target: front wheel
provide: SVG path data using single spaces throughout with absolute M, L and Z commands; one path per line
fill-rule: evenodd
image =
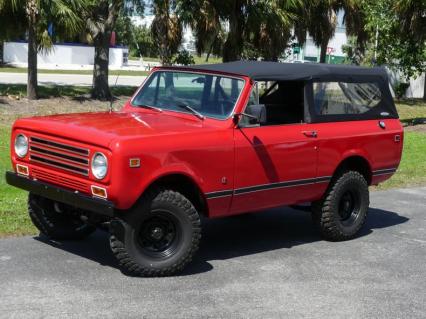
M 190 201 L 181 194 L 173 190 L 161 189 L 156 189 L 145 194 L 137 205 L 120 219 L 111 222 L 111 232 L 110 243 L 112 251 L 118 260 L 120 265 L 125 272 L 133 275 L 146 276 L 164 276 L 171 275 L 179 271 L 192 260 L 193 255 L 197 251 L 201 235 L 201 228 L 199 215 Z
M 41 233 L 50 239 L 59 240 L 74 240 L 83 239 L 88 236 L 97 229 L 93 226 L 82 221 L 79 216 L 81 215 L 77 208 L 72 207 L 68 205 L 62 204 L 40 196 L 30 193 L 28 199 L 28 209 L 29 215 L 33 223 Z
M 334 180 L 327 191 L 322 200 L 312 203 L 312 214 L 314 222 L 318 227 L 323 238 L 333 241 L 339 241 L 346 240 L 354 238 L 365 222 L 367 215 L 369 204 L 369 196 L 368 185 L 364 177 L 359 173 L 355 171 L 347 171 Z

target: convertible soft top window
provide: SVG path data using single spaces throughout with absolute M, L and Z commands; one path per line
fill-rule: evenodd
M 368 112 L 375 107 L 381 102 L 381 93 L 380 89 L 376 83 L 357 83 L 335 82 L 318 82 L 313 84 L 314 98 L 314 107 L 317 115 L 336 115 L 363 114 Z
M 176 71 L 157 71 L 152 74 L 133 100 L 131 105 L 138 106 L 153 107 L 180 112 L 191 113 L 192 109 L 203 116 L 221 119 L 226 119 L 231 115 L 244 85 L 244 80 L 231 77 L 208 74 Z

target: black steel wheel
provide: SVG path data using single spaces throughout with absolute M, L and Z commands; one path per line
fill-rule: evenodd
M 151 212 L 153 216 L 150 216 L 143 221 L 140 227 L 138 237 L 138 243 L 142 251 L 146 254 L 156 258 L 167 258 L 174 254 L 182 237 L 182 229 L 178 221 L 171 212 L 162 210 L 155 210 Z
M 201 233 L 200 217 L 191 202 L 181 194 L 173 190 L 161 189 L 155 189 L 147 192 L 133 209 L 124 214 L 122 218 L 113 220 L 111 224 L 111 233 L 110 242 L 112 250 L 124 272 L 132 275 L 147 276 L 165 276 L 174 274 L 182 269 L 191 261 L 194 254 L 198 249 Z
M 345 226 L 350 226 L 354 224 L 360 215 L 360 197 L 358 192 L 350 189 L 345 192 L 341 197 L 339 203 L 338 213 L 340 217 L 340 222 Z
M 315 223 L 318 227 L 322 236 L 327 240 L 336 241 L 346 240 L 355 237 L 365 222 L 367 215 L 369 203 L 369 196 L 368 185 L 364 177 L 359 173 L 355 171 L 348 171 L 334 178 L 322 200 L 312 203 L 312 215 Z

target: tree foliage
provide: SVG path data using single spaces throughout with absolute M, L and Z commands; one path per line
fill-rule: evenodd
M 171 65 L 173 57 L 178 51 L 182 38 L 182 23 L 175 11 L 176 5 L 174 1 L 164 0 L 153 0 L 153 12 L 155 16 L 151 26 L 152 35 L 158 46 L 158 51 L 161 62 L 164 65 Z
M 371 0 L 365 0 L 364 4 L 366 19 L 366 24 L 365 28 L 369 35 L 369 47 L 366 56 L 373 64 L 383 65 L 384 64 L 402 72 L 406 78 L 418 75 L 425 70 L 426 58 L 426 3 L 423 1 L 399 0 L 400 1 L 386 0 L 375 1 Z M 376 37 L 377 39 L 377 48 L 376 45 Z
M 103 100 L 111 98 L 111 94 L 108 81 L 109 65 L 109 51 L 112 31 L 113 32 L 117 22 L 122 16 L 124 20 L 127 14 L 134 12 L 143 13 L 144 1 L 135 0 L 131 1 L 119 0 L 79 0 L 85 3 L 84 17 L 86 21 L 86 28 L 90 35 L 95 47 L 93 82 L 92 97 Z
M 134 27 L 133 30 L 134 40 L 133 45 L 130 45 L 130 50 L 131 50 L 130 54 L 133 56 L 150 57 L 158 57 L 158 47 L 156 42 L 155 42 L 151 32 L 151 29 L 143 25 L 138 27 Z
M 399 70 L 408 78 L 424 72 L 426 60 L 426 2 L 414 0 L 149 0 L 0 0 L 0 18 L 2 22 L 1 40 L 28 36 L 29 44 L 29 95 L 36 96 L 36 53 L 41 50 L 48 50 L 54 42 L 74 37 L 84 29 L 90 34 L 91 41 L 95 46 L 95 56 L 93 98 L 109 98 L 108 77 L 108 56 L 111 33 L 115 30 L 118 43 L 131 46 L 132 54 L 147 56 L 159 56 L 163 65 L 170 65 L 181 48 L 183 27 L 189 26 L 194 31 L 196 52 L 200 55 L 204 53 L 221 55 L 225 61 L 248 59 L 278 60 L 296 38 L 301 45 L 306 42 L 307 32 L 311 35 L 315 44 L 321 48 L 320 61 L 325 62 L 327 46 L 335 32 L 338 12 L 343 9 L 346 32 L 351 38 L 344 50 L 348 55 L 348 63 L 374 65 L 385 64 Z M 155 16 L 150 28 L 133 26 L 128 15 L 135 14 L 142 15 L 147 4 Z
M 82 2 L 78 0 L 57 0 L 53 1 L 45 0 L 0 0 L 0 17 L 3 23 L 9 23 L 14 20 L 16 24 L 5 24 L 5 31 L 1 37 L 8 38 L 16 35 L 24 30 L 28 30 L 28 71 L 27 94 L 29 99 L 38 99 L 37 82 L 37 53 L 43 50 L 47 51 L 51 48 L 55 37 L 59 39 L 74 35 L 82 29 L 83 25 L 83 21 L 79 13 L 82 7 Z

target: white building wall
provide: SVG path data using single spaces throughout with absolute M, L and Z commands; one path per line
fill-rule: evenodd
M 424 73 L 416 78 L 410 78 L 410 86 L 405 93 L 407 98 L 423 98 L 424 94 L 426 75 L 426 74 Z
M 342 50 L 342 46 L 346 44 L 347 44 L 347 40 L 346 31 L 344 28 L 337 28 L 334 36 L 329 43 L 328 46 L 329 47 L 333 48 L 334 50 L 331 55 L 341 56 L 345 56 L 345 54 Z
M 344 15 L 344 11 L 339 11 L 337 15 L 337 24 L 334 36 L 327 45 L 335 50 L 330 54 L 333 56 L 337 56 L 342 57 L 346 55 L 342 50 L 343 45 L 347 44 L 348 39 L 346 33 L 346 28 L 343 19 Z M 320 52 L 320 48 L 315 45 L 311 36 L 307 34 L 306 42 L 303 48 L 303 56 L 314 57 L 319 58 Z
M 405 93 L 405 98 L 423 98 L 424 92 L 425 78 L 426 74 L 424 73 L 414 78 L 414 77 L 409 79 L 409 86 Z M 407 82 L 406 78 L 405 78 L 401 72 L 395 71 L 389 68 L 386 68 L 388 74 L 392 92 L 394 96 L 392 87 L 399 82 Z
M 38 64 L 40 68 L 55 66 L 60 66 L 66 68 L 70 68 L 82 66 L 89 66 L 94 64 L 94 46 L 78 45 L 60 45 L 53 45 L 52 49 L 47 52 L 40 52 L 38 55 Z M 24 42 L 5 42 L 3 49 L 3 58 L 4 62 L 10 64 L 18 66 L 27 66 L 28 43 Z M 128 48 L 110 48 L 109 59 L 109 65 L 113 67 L 121 67 L 127 64 Z
M 342 46 L 346 44 L 347 44 L 347 37 L 345 32 L 336 32 L 334 36 L 330 41 L 328 45 L 328 47 L 332 47 L 334 51 L 330 54 L 333 56 L 337 56 L 341 57 L 345 56 L 345 54 L 342 50 Z M 308 33 L 307 37 L 306 42 L 303 48 L 303 56 L 306 57 L 315 57 L 319 58 L 320 52 L 320 48 L 316 46 L 311 36 Z

